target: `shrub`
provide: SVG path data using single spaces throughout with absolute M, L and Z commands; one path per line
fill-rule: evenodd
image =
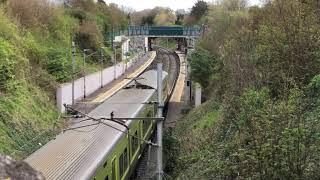
M 49 50 L 47 62 L 46 64 L 48 73 L 54 76 L 57 82 L 64 82 L 70 79 L 71 79 L 71 75 L 70 70 L 71 72 L 71 66 L 69 62 L 68 64 L 68 52 L 64 49 L 60 48 L 53 48 Z
M 8 4 L 8 9 L 10 14 L 17 19 L 19 23 L 25 27 L 29 27 L 46 26 L 49 21 L 50 23 L 53 13 L 53 8 L 47 0 L 22 0 L 24 1 L 18 0 L 10 0 Z
M 76 41 L 80 49 L 91 49 L 95 51 L 99 49 L 99 46 L 100 48 L 102 44 L 101 39 L 102 41 L 103 37 L 100 32 L 97 25 L 94 21 L 85 21 L 80 25 L 80 29 L 79 31 L 76 35 Z
M 15 71 L 16 61 L 13 60 L 16 58 L 14 53 L 13 50 L 15 48 L 6 41 L 3 40 L 5 39 L 0 38 L 0 92 L 1 90 L 3 91 L 7 90 L 7 86 L 10 81 L 14 80 L 15 76 Z

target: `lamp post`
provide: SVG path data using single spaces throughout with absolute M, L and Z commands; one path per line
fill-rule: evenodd
M 116 72 L 117 58 L 117 48 L 120 47 L 116 44 L 115 43 L 114 41 L 113 45 L 113 49 L 112 47 L 113 51 L 113 57 L 114 71 L 114 81 L 116 78 L 116 74 L 117 76 Z
M 84 49 L 83 52 L 83 70 L 84 78 L 83 76 L 84 84 L 84 88 L 83 86 L 84 90 L 84 98 L 86 98 L 86 58 L 88 58 L 93 55 L 97 53 L 98 52 L 94 52 L 88 55 L 85 55 L 87 54 L 85 53 L 90 51 L 90 49 Z

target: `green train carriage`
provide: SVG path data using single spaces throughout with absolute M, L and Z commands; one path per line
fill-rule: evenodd
M 130 120 L 125 122 L 129 129 L 130 135 L 119 131 L 128 131 L 125 127 L 113 122 L 105 121 L 108 126 L 100 124 L 96 126 L 82 128 L 81 131 L 68 131 L 62 134 L 58 135 L 56 139 L 51 141 L 26 159 L 29 164 L 44 174 L 47 179 L 98 179 L 117 180 L 128 179 L 131 175 L 141 153 L 146 145 L 141 139 L 148 140 L 152 134 L 155 128 L 155 121 Z M 110 117 L 110 113 L 114 112 L 115 117 L 150 117 L 154 116 L 154 107 L 143 102 L 156 101 L 157 97 L 156 88 L 157 90 L 157 72 L 153 69 L 142 74 L 137 86 L 132 83 L 128 85 L 129 88 L 121 90 L 93 110 L 89 115 L 96 118 L 103 117 Z M 167 82 L 167 73 L 163 71 L 163 79 L 164 83 L 163 94 L 167 95 L 168 87 Z M 84 126 L 95 122 L 84 121 L 74 126 Z

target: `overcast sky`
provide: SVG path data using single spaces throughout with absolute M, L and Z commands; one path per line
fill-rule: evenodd
M 192 7 L 197 0 L 104 0 L 108 3 L 112 2 L 113 3 L 119 4 L 120 6 L 124 6 L 132 8 L 136 10 L 150 9 L 156 6 L 169 7 L 172 9 L 176 10 L 177 9 L 188 9 Z M 258 5 L 260 1 L 261 0 L 248 0 L 251 6 L 252 5 Z M 212 2 L 212 0 L 211 0 L 207 0 L 205 1 Z

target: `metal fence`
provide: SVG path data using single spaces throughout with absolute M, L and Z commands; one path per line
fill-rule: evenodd
M 176 26 L 127 26 L 129 27 L 125 28 L 116 29 L 106 35 L 110 38 L 107 39 L 115 38 L 113 37 L 123 35 L 128 36 L 146 36 L 161 37 L 165 36 L 168 37 L 198 37 L 200 36 L 202 32 L 202 28 L 198 27 L 194 27 Z

